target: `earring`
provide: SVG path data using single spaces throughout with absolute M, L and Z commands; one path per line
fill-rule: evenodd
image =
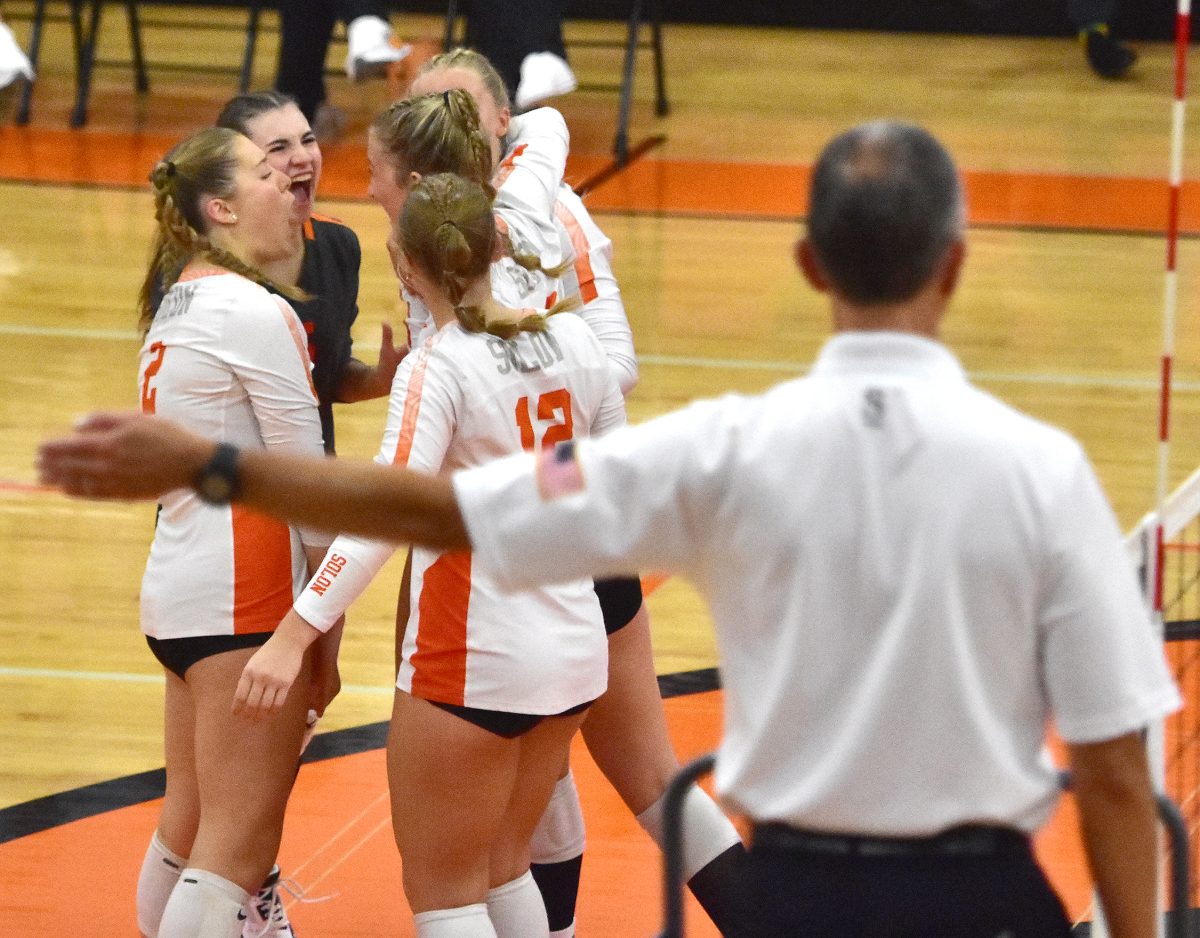
M 238 221 L 238 216 L 234 213 L 230 213 L 230 222 L 235 225 Z

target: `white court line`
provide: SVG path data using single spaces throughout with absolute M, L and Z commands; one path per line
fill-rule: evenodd
M 978 382 L 1126 388 L 1139 390 L 1160 388 L 1158 377 L 1142 378 L 1112 375 L 1022 374 L 987 372 L 969 372 L 969 378 Z M 779 372 L 796 375 L 806 374 L 810 365 L 798 362 L 745 359 L 730 359 L 644 354 L 639 356 L 639 363 L 647 366 L 686 367 L 719 370 L 746 370 Z M 26 326 L 0 323 L 0 335 L 38 336 L 42 337 L 126 341 L 141 340 L 140 333 L 129 330 L 105 330 Z M 1186 392 L 1200 391 L 1200 382 L 1175 381 L 1173 385 L 1175 390 Z
M 306 893 L 314 888 L 331 875 L 381 831 L 391 826 L 391 819 L 390 814 L 367 834 L 347 850 L 344 854 L 308 885 L 304 889 Z M 285 909 L 290 910 L 297 903 L 305 900 L 298 898 L 284 902 Z M 332 898 L 339 894 L 335 893 L 327 898 Z
M 356 816 L 343 827 L 329 838 L 309 856 L 309 858 L 291 870 L 291 877 L 296 877 L 318 857 L 359 823 L 366 815 L 374 810 L 389 797 L 389 792 L 384 791 L 371 802 Z
M 78 680 L 133 684 L 163 683 L 164 677 L 160 674 L 153 674 L 122 672 L 88 671 L 0 666 L 0 677 L 41 679 Z M 341 693 L 347 693 L 372 696 L 392 696 L 394 692 L 394 685 L 385 686 L 342 684 Z
M 25 326 L 0 323 L 0 335 L 102 340 L 107 341 L 140 341 L 142 337 L 139 332 L 131 330 L 112 330 Z

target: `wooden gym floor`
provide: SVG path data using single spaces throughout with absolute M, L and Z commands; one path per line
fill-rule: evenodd
M 616 95 L 581 90 L 559 102 L 573 131 L 572 182 L 600 179 L 587 200 L 615 244 L 615 262 L 642 359 L 642 381 L 630 401 L 631 419 L 642 420 L 696 397 L 730 390 L 753 392 L 806 370 L 829 330 L 823 302 L 803 287 L 789 260 L 812 158 L 830 135 L 860 120 L 886 115 L 922 122 L 948 144 L 966 174 L 971 205 L 970 260 L 944 336 L 979 384 L 1033 414 L 1064 426 L 1085 444 L 1126 528 L 1152 505 L 1154 497 L 1172 49 L 1147 44 L 1132 79 L 1109 84 L 1092 77 L 1073 41 L 667 26 L 668 118 L 654 117 L 648 54 L 640 57 L 631 137 L 646 148 L 630 166 L 614 174 L 609 159 Z M 98 69 L 87 128 L 67 128 L 73 90 L 67 25 L 48 27 L 30 126 L 12 126 L 13 94 L 0 101 L 0 548 L 7 587 L 0 609 L 0 841 L 0 938 L 58 933 L 133 935 L 132 884 L 154 820 L 161 751 L 161 679 L 136 627 L 137 591 L 154 513 L 144 506 L 72 503 L 35 487 L 32 463 L 37 442 L 92 408 L 133 406 L 137 336 L 132 301 L 144 267 L 152 219 L 143 179 L 156 158 L 177 138 L 209 122 L 235 87 L 231 75 L 174 73 L 155 66 L 167 60 L 235 65 L 240 55 L 240 17 L 230 10 L 149 9 L 147 35 L 152 91 L 137 97 L 125 68 Z M 391 565 L 352 612 L 343 658 L 345 689 L 324 720 L 323 759 L 302 770 L 285 837 L 282 863 L 312 897 L 336 897 L 291 909 L 302 935 L 410 934 L 385 807 L 379 725 L 389 715 L 392 613 L 398 569 Z M 658 925 L 658 866 L 654 851 L 581 750 L 576 758 L 590 831 L 579 918 L 581 935 L 649 935 Z M 382 321 L 402 321 L 384 250 L 384 215 L 365 199 L 364 128 L 389 94 L 383 81 L 355 86 L 334 75 L 329 95 L 347 116 L 343 135 L 327 144 L 320 206 L 355 227 L 365 247 L 356 348 L 372 362 Z M 1191 182 L 1185 189 L 1171 473 L 1176 482 L 1200 461 L 1200 355 L 1197 350 L 1200 208 Z M 659 674 L 698 672 L 692 685 L 710 688 L 715 657 L 708 616 L 688 585 L 670 579 L 650 597 Z M 681 757 L 711 749 L 719 734 L 720 692 L 672 696 L 667 705 Z M 373 455 L 385 407 L 375 402 L 339 408 L 339 449 L 347 458 Z M 1070 837 L 1052 832 L 1040 845 L 1076 916 L 1086 915 L 1086 884 Z M 608 80 L 619 71 L 615 52 L 576 47 L 571 58 L 582 80 Z M 120 8 L 112 6 L 102 35 L 102 57 L 126 56 Z M 396 17 L 398 31 L 412 38 L 437 38 L 439 22 Z M 275 36 L 261 40 L 255 85 L 271 82 Z M 569 40 L 616 36 L 615 25 L 571 22 Z M 31 2 L 0 5 L 24 43 Z M 1199 133 L 1193 121 L 1186 148 L 1190 173 Z M 231 26 L 227 31 L 196 29 L 199 20 Z M 713 934 L 696 920 L 691 934 Z

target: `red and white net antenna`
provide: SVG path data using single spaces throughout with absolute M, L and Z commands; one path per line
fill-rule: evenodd
M 1187 56 L 1190 37 L 1190 14 L 1191 0 L 1178 0 L 1175 37 L 1175 75 L 1170 152 L 1166 266 L 1164 291 L 1162 352 L 1161 359 L 1159 439 L 1154 542 L 1154 558 L 1151 596 L 1158 624 L 1162 626 L 1165 558 L 1164 532 L 1164 514 L 1169 482 L 1169 461 L 1171 378 L 1175 346 L 1178 291 L 1177 264 L 1186 105 Z

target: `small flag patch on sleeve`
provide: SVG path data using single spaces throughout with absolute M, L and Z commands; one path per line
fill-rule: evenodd
M 581 491 L 584 487 L 583 474 L 576 458 L 575 440 L 561 442 L 553 448 L 539 450 L 536 459 L 536 475 L 539 492 L 544 500 L 551 500 Z

